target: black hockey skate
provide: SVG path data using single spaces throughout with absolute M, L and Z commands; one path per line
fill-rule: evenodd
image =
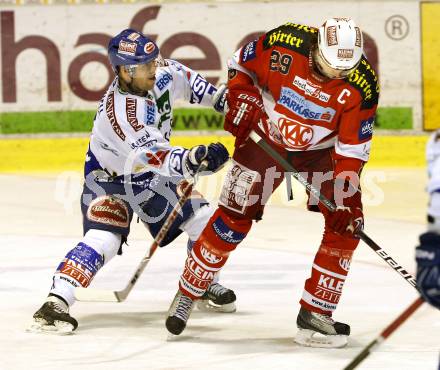
M 166 327 L 169 332 L 174 335 L 178 335 L 182 333 L 186 326 L 186 324 L 194 306 L 195 301 L 178 291 L 172 303 L 168 312 L 168 316 L 166 320 Z
M 236 304 L 235 306 L 236 296 L 234 291 L 225 287 L 218 283 L 212 283 L 202 297 L 197 301 L 197 308 L 202 311 L 209 312 L 213 312 L 232 313 L 236 311 Z
M 69 308 L 66 302 L 57 296 L 53 295 L 50 295 L 42 306 L 33 316 L 33 321 L 31 325 L 28 329 L 29 332 L 41 332 L 55 334 L 71 334 L 78 326 L 78 321 L 69 315 Z
M 344 323 L 336 322 L 329 316 L 309 311 L 304 308 L 301 308 L 297 318 L 297 322 L 298 332 L 294 340 L 297 343 L 304 346 L 328 348 L 337 348 L 344 347 L 347 343 L 347 338 L 350 333 L 350 326 Z

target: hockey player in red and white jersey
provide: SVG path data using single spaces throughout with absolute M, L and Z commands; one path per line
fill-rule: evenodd
M 81 200 L 84 235 L 77 245 L 69 251 L 54 273 L 52 285 L 45 303 L 34 315 L 30 330 L 36 332 L 71 333 L 78 327 L 78 321 L 70 316 L 69 309 L 75 301 L 75 287 L 87 287 L 100 269 L 119 253 L 130 232 L 130 223 L 135 212 L 153 237 L 157 235 L 181 194 L 182 181 L 193 176 L 202 162 L 206 162 L 208 173 L 216 172 L 229 160 L 228 150 L 222 144 L 196 145 L 189 149 L 170 144 L 174 101 L 181 100 L 216 108 L 214 97 L 217 89 L 199 74 L 176 61 L 162 59 L 155 42 L 140 32 L 128 28 L 111 39 L 108 48 L 108 56 L 116 76 L 101 101 L 95 117 L 84 169 L 85 182 Z M 194 191 L 192 196 L 183 205 L 181 211 L 159 246 L 162 247 L 170 243 L 184 231 L 189 235 L 189 250 L 214 211 L 204 197 Z M 199 308 L 227 312 L 235 312 L 235 294 L 214 280 L 200 303 Z
M 363 216 L 359 178 L 363 166 L 368 160 L 379 93 L 378 76 L 363 54 L 363 39 L 361 31 L 350 18 L 331 18 L 318 28 L 292 23 L 286 23 L 240 48 L 228 62 L 228 83 L 223 95 L 227 102 L 224 128 L 236 137 L 233 161 L 224 184 L 218 208 L 196 242 L 187 260 L 166 325 L 171 334 L 179 334 L 185 327 L 189 314 L 182 315 L 182 306 L 189 307 L 204 293 L 214 275 L 226 262 L 229 255 L 247 235 L 254 221 L 262 220 L 265 203 L 284 177 L 283 169 L 247 136 L 253 129 L 290 162 L 297 171 L 308 174 L 308 181 L 320 186 L 321 194 L 337 203 L 337 209 L 333 214 L 311 197 L 308 204 L 310 210 L 321 212 L 325 220 L 324 234 L 313 263 L 310 277 L 306 280 L 297 321 L 299 331 L 295 339 L 301 345 L 323 347 L 340 347 L 345 345 L 350 331 L 349 325 L 334 321 L 331 316 L 337 307 L 348 272 L 353 253 L 359 242 L 356 231 L 363 227 Z M 349 184 L 358 191 L 347 191 Z M 295 220 L 289 230 L 295 231 Z

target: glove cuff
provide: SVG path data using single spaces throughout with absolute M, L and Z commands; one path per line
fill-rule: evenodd
M 204 160 L 207 155 L 208 151 L 208 147 L 205 145 L 197 145 L 189 150 L 187 155 L 186 164 L 187 169 L 190 175 L 191 176 L 195 176 L 194 175 L 197 171 L 199 167 L 201 162 Z
M 227 97 L 228 89 L 226 85 L 225 84 L 221 84 L 218 88 L 216 92 L 214 93 L 212 101 L 213 101 L 213 106 L 216 111 L 222 114 L 226 114 L 228 110 L 228 106 L 226 98 Z

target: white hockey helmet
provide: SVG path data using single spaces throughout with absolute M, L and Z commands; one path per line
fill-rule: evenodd
M 361 59 L 363 52 L 363 41 L 362 32 L 352 19 L 348 18 L 330 18 L 318 30 L 318 44 L 313 56 L 316 64 L 320 72 L 327 77 L 332 78 L 344 78 L 354 70 L 358 65 Z

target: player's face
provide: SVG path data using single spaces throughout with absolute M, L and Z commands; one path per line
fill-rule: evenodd
M 155 60 L 148 63 L 130 66 L 124 66 L 121 70 L 120 77 L 127 87 L 130 92 L 139 95 L 144 95 L 147 90 L 151 90 L 154 86 L 156 78 L 157 61 Z
M 148 63 L 144 64 L 137 65 L 135 69 L 132 77 L 133 81 L 132 84 L 140 90 L 151 90 L 154 86 L 156 78 L 155 76 L 157 67 L 156 61 L 155 60 Z

